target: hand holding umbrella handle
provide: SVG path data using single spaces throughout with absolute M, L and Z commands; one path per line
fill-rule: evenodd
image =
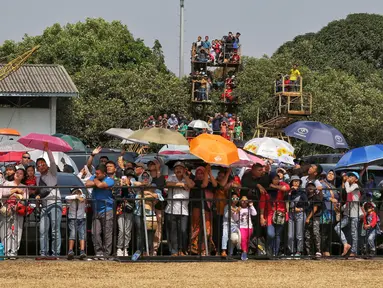
M 44 142 L 44 151 L 48 151 L 49 149 L 49 147 L 48 142 Z

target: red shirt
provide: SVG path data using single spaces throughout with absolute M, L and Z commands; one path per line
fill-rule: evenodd
M 267 220 L 267 226 L 272 225 L 273 212 L 277 210 L 286 213 L 286 207 L 285 200 L 284 198 L 286 193 L 290 190 L 290 186 L 286 183 L 285 182 L 281 182 L 278 184 L 287 188 L 287 190 L 285 191 L 279 190 L 276 197 L 274 201 L 273 202 L 269 194 L 262 194 L 260 199 L 260 203 L 259 204 L 260 210 L 264 210 L 264 216 Z
M 35 176 L 32 178 L 27 178 L 25 182 L 26 185 L 29 186 L 37 186 L 36 178 Z
M 377 223 L 377 216 L 375 211 L 374 211 L 370 214 L 365 214 L 364 217 L 364 224 L 366 225 L 370 225 L 371 228 L 375 228 L 375 227 Z

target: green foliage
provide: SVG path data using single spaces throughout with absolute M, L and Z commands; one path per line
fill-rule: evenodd
M 31 59 L 31 63 L 59 64 L 64 66 L 79 89 L 80 95 L 79 99 L 59 99 L 58 106 L 57 131 L 77 136 L 87 141 L 92 146 L 117 143 L 101 133 L 112 127 L 138 129 L 145 118 L 151 115 L 158 115 L 172 111 L 187 115 L 190 109 L 188 92 L 176 76 L 166 70 L 161 43 L 156 40 L 152 49 L 146 47 L 141 39 L 135 39 L 124 24 L 118 21 L 108 22 L 100 18 L 62 26 L 55 24 L 44 31 L 42 35 L 34 37 L 26 35 L 21 43 L 7 41 L 0 48 L 0 60 L 9 61 L 37 44 L 41 45 L 40 50 Z

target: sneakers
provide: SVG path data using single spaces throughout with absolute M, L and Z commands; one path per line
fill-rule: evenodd
M 87 256 L 85 252 L 86 251 L 81 250 L 83 251 L 80 251 L 80 260 L 84 260 L 88 257 Z
M 247 253 L 246 252 L 242 252 L 241 256 L 241 260 L 244 261 L 248 260 Z
M 315 257 L 317 258 L 321 258 L 322 256 L 323 255 L 319 252 L 316 252 Z
M 117 257 L 123 257 L 124 255 L 124 251 L 121 249 L 117 249 Z
M 302 253 L 298 252 L 294 255 L 293 256 L 293 257 L 300 258 L 301 256 L 301 254 Z
M 73 250 L 69 250 L 67 257 L 68 260 L 73 260 L 74 258 L 74 254 Z
M 227 254 L 225 250 L 223 250 L 221 254 L 222 257 L 227 257 Z

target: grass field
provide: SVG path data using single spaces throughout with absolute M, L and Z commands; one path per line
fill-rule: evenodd
M 152 287 L 249 287 L 353 287 L 383 287 L 383 261 L 359 261 L 355 260 L 323 261 L 256 261 L 221 263 L 212 262 L 208 263 L 134 263 L 62 261 L 39 262 L 18 260 L 19 261 L 0 261 L 0 279 L 1 287 L 57 287 Z

